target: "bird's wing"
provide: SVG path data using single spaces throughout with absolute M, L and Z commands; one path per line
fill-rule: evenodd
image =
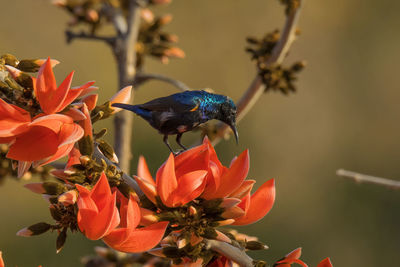
M 158 98 L 137 106 L 141 107 L 140 108 L 152 111 L 167 111 L 180 112 L 178 113 L 184 112 L 195 111 L 198 107 L 200 102 L 200 98 L 198 94 L 194 91 L 188 91 L 181 93 L 175 94 L 165 97 Z

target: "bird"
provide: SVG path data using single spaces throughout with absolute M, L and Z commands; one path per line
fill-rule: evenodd
M 157 98 L 143 104 L 133 105 L 121 103 L 113 103 L 112 107 L 120 108 L 131 111 L 145 120 L 163 136 L 163 141 L 167 146 L 171 152 L 175 154 L 168 141 L 168 135 L 176 135 L 176 142 L 184 150 L 188 150 L 181 142 L 181 138 L 184 133 L 193 130 L 201 124 L 213 119 L 221 121 L 225 123 L 232 129 L 237 143 L 238 143 L 238 132 L 236 126 L 236 119 L 237 109 L 232 99 L 227 96 L 218 94 L 210 93 L 204 90 L 190 90 L 163 97 Z

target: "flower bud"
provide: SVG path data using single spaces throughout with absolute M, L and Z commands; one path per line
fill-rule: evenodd
M 17 232 L 17 236 L 29 237 L 35 235 L 39 235 L 44 233 L 51 229 L 51 225 L 43 222 L 39 222 L 41 223 L 38 223 L 22 229 Z
M 76 190 L 71 190 L 62 194 L 58 197 L 58 201 L 66 206 L 74 204 L 77 200 L 78 194 Z
M 246 243 L 245 248 L 251 250 L 262 250 L 269 249 L 269 247 L 261 242 L 257 241 L 249 241 L 247 242 Z
M 59 195 L 66 191 L 67 190 L 65 186 L 60 183 L 54 182 L 43 182 L 43 187 L 45 191 L 46 194 L 51 195 Z
M 103 140 L 97 140 L 99 149 L 105 157 L 109 159 L 110 161 L 114 163 L 119 163 L 118 158 L 115 153 L 112 147 L 108 143 Z

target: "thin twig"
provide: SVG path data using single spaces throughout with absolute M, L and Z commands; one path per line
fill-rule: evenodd
M 71 43 L 74 39 L 82 39 L 98 41 L 102 41 L 112 46 L 115 42 L 116 38 L 114 37 L 99 36 L 85 33 L 84 31 L 77 33 L 72 32 L 72 31 L 67 30 L 65 31 L 66 39 L 67 43 Z
M 374 184 L 382 186 L 385 186 L 391 189 L 398 190 L 400 190 L 400 181 L 393 180 L 385 178 L 378 177 L 357 173 L 355 172 L 342 169 L 340 169 L 336 171 L 336 175 L 347 178 L 351 179 L 358 183 L 367 183 Z
M 223 255 L 227 258 L 235 262 L 241 266 L 246 267 L 252 267 L 253 265 L 253 259 L 246 254 L 245 251 L 231 245 L 225 242 L 215 240 L 211 240 L 207 239 L 206 241 L 205 239 L 206 245 L 206 249 L 209 249 L 219 253 L 219 254 Z
M 294 11 L 287 15 L 286 21 L 280 38 L 279 40 L 273 49 L 270 57 L 265 62 L 266 66 L 271 66 L 277 64 L 281 64 L 288 53 L 289 49 L 295 38 L 296 27 L 300 14 L 303 0 L 299 0 L 299 5 Z M 265 90 L 265 86 L 260 76 L 257 74 L 247 90 L 240 99 L 237 104 L 237 122 L 239 122 L 248 112 L 254 105 L 261 96 Z M 216 133 L 213 140 L 214 145 L 218 143 L 226 134 L 226 133 L 229 128 L 230 127 L 223 123 L 218 123 L 216 126 Z
M 136 88 L 141 85 L 148 81 L 153 80 L 157 80 L 165 82 L 171 84 L 182 91 L 187 91 L 191 89 L 184 83 L 180 81 L 161 74 L 145 73 L 139 73 L 141 74 L 137 74 L 133 83 L 134 88 Z

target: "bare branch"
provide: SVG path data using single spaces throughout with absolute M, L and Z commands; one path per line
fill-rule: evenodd
M 270 57 L 265 61 L 266 66 L 271 66 L 277 64 L 281 64 L 288 53 L 289 49 L 295 38 L 296 26 L 299 18 L 302 5 L 303 1 L 299 0 L 299 4 L 297 8 L 287 15 L 287 17 L 281 36 L 279 40 L 273 49 Z M 256 75 L 249 87 L 238 102 L 237 105 L 237 122 L 239 122 L 248 112 L 254 105 L 261 96 L 265 90 L 265 86 L 262 81 L 260 76 Z M 218 123 L 216 127 L 216 133 L 213 142 L 214 145 L 218 143 L 226 134 L 229 128 L 230 127 L 223 123 Z
M 139 32 L 140 16 L 140 10 L 141 8 L 139 4 L 136 0 L 129 0 L 129 7 L 126 21 L 127 27 L 127 33 L 117 39 L 118 41 L 114 51 L 118 67 L 119 83 L 119 88 L 121 89 L 132 83 L 136 74 L 136 52 L 135 48 Z M 115 115 L 114 123 L 115 131 L 114 141 L 115 151 L 120 161 L 120 166 L 122 170 L 129 173 L 130 165 L 130 160 L 132 156 L 131 151 L 131 141 L 133 122 L 133 115 L 126 111 L 122 111 Z M 134 95 L 134 91 L 132 91 L 131 102 L 133 101 Z
M 146 82 L 152 80 L 157 80 L 165 82 L 170 84 L 174 86 L 182 91 L 187 91 L 191 89 L 184 83 L 178 80 L 176 80 L 167 76 L 159 74 L 145 73 L 139 73 L 141 74 L 137 74 L 133 83 L 133 86 L 136 88 Z
M 88 34 L 82 31 L 79 33 L 75 33 L 71 31 L 67 30 L 68 31 L 65 31 L 66 38 L 67 43 L 71 43 L 74 39 L 82 39 L 98 41 L 102 41 L 112 46 L 114 45 L 116 38 L 114 37 L 97 36 L 97 35 Z
M 240 265 L 240 266 L 245 267 L 252 267 L 253 265 L 253 259 L 246 254 L 245 251 L 231 245 L 225 242 L 215 240 L 211 240 L 207 239 L 206 241 L 205 239 L 206 245 L 206 249 L 210 249 L 224 256 Z
M 378 177 L 357 173 L 355 172 L 342 169 L 340 169 L 336 171 L 336 175 L 354 180 L 357 183 L 367 183 L 374 184 L 382 186 L 385 186 L 391 189 L 398 190 L 400 190 L 400 181 L 393 180 L 385 178 Z

